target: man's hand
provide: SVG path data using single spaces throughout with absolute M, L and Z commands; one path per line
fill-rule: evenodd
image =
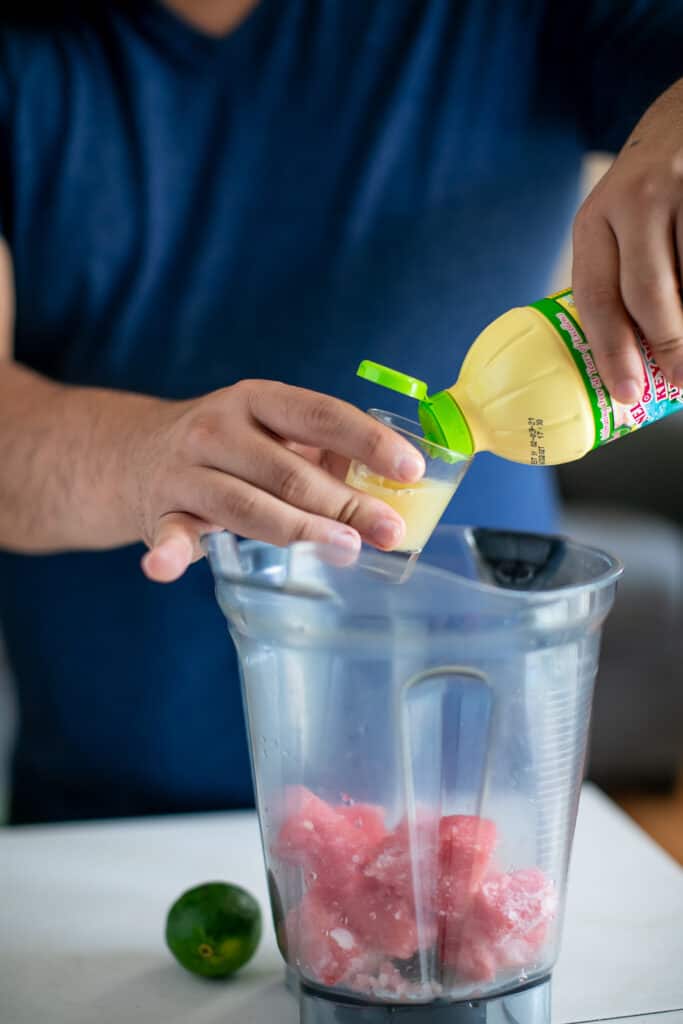
M 362 539 L 384 550 L 396 547 L 405 533 L 405 523 L 391 507 L 343 483 L 350 459 L 358 458 L 377 474 L 408 483 L 420 479 L 425 469 L 421 454 L 403 438 L 353 406 L 322 394 L 268 381 L 244 381 L 195 400 L 174 402 L 122 391 L 60 385 L 12 361 L 13 290 L 10 253 L 0 241 L 0 547 L 27 553 L 112 548 L 144 539 L 150 549 L 142 561 L 148 578 L 162 582 L 176 580 L 200 554 L 200 536 L 208 530 L 226 528 L 240 535 L 280 545 L 303 539 L 331 543 L 357 553 Z
M 616 399 L 628 405 L 640 399 L 642 391 L 642 366 L 637 351 L 633 323 L 637 324 L 649 342 L 667 379 L 683 389 L 683 306 L 681 300 L 681 274 L 683 266 L 683 78 L 658 98 L 644 115 L 614 163 L 583 204 L 575 220 L 573 286 L 578 309 L 600 371 L 607 386 Z
M 353 552 L 359 549 L 361 538 L 380 548 L 391 549 L 399 543 L 405 529 L 402 519 L 385 503 L 347 487 L 343 481 L 350 459 L 358 458 L 380 475 L 407 482 L 416 481 L 425 470 L 420 455 L 409 443 L 356 408 L 328 396 L 270 381 L 244 381 L 198 400 L 161 406 L 154 427 L 146 418 L 139 437 L 130 437 L 131 470 L 140 534 L 151 548 L 142 561 L 149 578 L 162 582 L 176 580 L 201 553 L 198 539 L 209 529 L 226 528 L 241 535 L 283 546 L 302 539 L 338 544 Z

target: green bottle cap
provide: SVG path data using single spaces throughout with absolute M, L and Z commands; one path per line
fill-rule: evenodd
M 422 400 L 427 398 L 427 384 L 413 377 L 371 361 L 363 360 L 358 368 L 357 375 L 362 378 L 407 396 Z
M 426 383 L 403 373 L 370 361 L 365 360 L 360 365 L 357 372 L 358 376 L 409 397 L 417 398 L 419 405 L 419 417 L 426 440 L 468 457 L 474 453 L 474 442 L 466 420 L 460 408 L 450 392 L 443 391 L 429 397 Z

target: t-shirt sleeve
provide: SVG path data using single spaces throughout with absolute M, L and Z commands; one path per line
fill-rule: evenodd
M 548 0 L 552 23 L 550 42 L 567 90 L 576 90 L 574 96 L 579 127 L 588 149 L 596 151 L 617 152 L 649 105 L 664 91 L 683 75 L 683 0 L 585 0 L 578 4 L 557 4 Z

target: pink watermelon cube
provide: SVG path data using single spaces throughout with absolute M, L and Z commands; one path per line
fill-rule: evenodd
M 556 907 L 556 896 L 553 884 L 537 867 L 504 874 L 494 874 L 484 880 L 473 901 L 472 916 L 478 927 L 493 943 L 498 944 L 508 937 L 523 938 L 538 945 L 543 942 L 548 922 L 554 915 Z
M 537 958 L 546 937 L 548 926 L 556 911 L 556 896 L 553 884 L 538 868 L 532 868 L 504 874 L 493 874 L 486 878 L 471 899 L 470 909 L 465 920 L 447 916 L 443 924 L 440 939 L 440 950 L 443 961 L 465 979 L 483 982 L 492 981 L 500 970 L 531 966 Z
M 383 840 L 376 848 L 374 855 L 365 868 L 364 874 L 402 895 L 412 895 L 416 878 L 420 880 L 421 892 L 426 893 L 435 892 L 438 869 L 439 829 L 438 818 L 423 812 L 417 817 L 412 836 L 408 821 L 404 818 Z
M 454 968 L 459 979 L 465 981 L 483 983 L 490 982 L 495 979 L 498 965 L 495 952 L 488 943 L 475 933 L 468 933 L 458 942 L 453 945 L 446 945 L 444 954 L 442 958 L 445 965 Z
M 287 793 L 285 818 L 274 849 L 275 856 L 286 863 L 300 867 L 304 870 L 307 884 L 328 890 L 329 898 L 341 899 L 354 887 L 356 876 L 360 875 L 376 846 L 386 833 L 382 810 L 367 804 L 331 806 L 303 787 L 292 787 Z
M 407 960 L 416 953 L 419 947 L 429 948 L 436 939 L 436 923 L 434 909 L 438 864 L 438 818 L 424 814 L 419 817 L 412 836 L 414 845 L 411 850 L 411 835 L 408 823 L 404 820 L 382 840 L 364 870 L 366 884 L 359 894 L 363 899 L 358 909 L 365 915 L 359 920 L 358 926 L 371 946 L 383 950 L 386 956 Z M 415 886 L 416 880 L 420 888 L 418 896 L 423 903 L 422 935 L 418 930 Z
M 385 825 L 385 813 L 383 809 L 374 805 L 358 803 L 340 805 L 335 808 L 336 812 L 350 824 L 357 834 L 356 838 L 359 849 L 355 852 L 362 852 L 363 856 L 370 854 L 386 836 L 387 832 Z
M 368 950 L 390 958 L 408 959 L 416 953 L 420 943 L 414 901 L 410 892 L 401 892 L 373 879 L 366 879 L 345 905 L 349 920 Z M 425 947 L 432 945 L 435 937 L 435 927 L 422 935 L 422 942 Z
M 497 839 L 497 831 L 494 822 L 487 819 L 466 815 L 454 815 L 441 818 L 439 829 L 439 869 L 438 910 L 452 916 L 465 915 L 472 897 L 478 889 L 490 864 Z
M 555 887 L 537 867 L 505 873 L 491 870 L 498 830 L 492 821 L 465 814 L 441 817 L 422 809 L 412 830 L 405 819 L 388 832 L 382 807 L 346 802 L 333 807 L 301 786 L 288 790 L 285 818 L 272 854 L 284 864 L 304 870 L 306 892 L 300 904 L 289 911 L 285 921 L 287 953 L 307 976 L 325 985 L 349 987 L 357 991 L 405 993 L 412 984 L 401 975 L 400 961 L 408 961 L 421 949 L 427 952 L 436 945 L 440 961 L 461 979 L 481 984 L 493 981 L 499 972 L 530 966 L 537 960 L 556 909 Z M 415 883 L 422 913 L 417 913 Z
M 312 890 L 306 894 L 300 904 L 289 912 L 286 919 L 287 948 L 290 963 L 297 966 L 305 976 L 328 986 L 335 986 L 359 971 L 367 973 L 374 969 L 377 961 L 368 955 L 357 934 L 339 913 L 327 907 Z
M 335 827 L 338 822 L 338 817 L 333 808 L 304 787 L 291 787 L 286 791 L 284 820 L 276 845 L 276 854 L 283 861 L 294 865 L 308 867 L 322 859 L 335 840 Z

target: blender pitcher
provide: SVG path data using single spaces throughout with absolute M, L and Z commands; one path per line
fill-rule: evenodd
M 408 579 L 386 570 L 393 556 L 364 549 L 354 562 L 333 548 L 303 542 L 285 550 L 219 533 L 204 538 L 219 601 L 238 651 L 258 810 L 278 944 L 299 994 L 301 1022 L 365 1024 L 397 1017 L 409 1024 L 514 1020 L 542 1024 L 549 1020 L 550 974 L 558 952 L 569 859 L 581 783 L 602 623 L 611 608 L 620 565 L 608 555 L 561 538 L 446 526 L 438 530 Z

